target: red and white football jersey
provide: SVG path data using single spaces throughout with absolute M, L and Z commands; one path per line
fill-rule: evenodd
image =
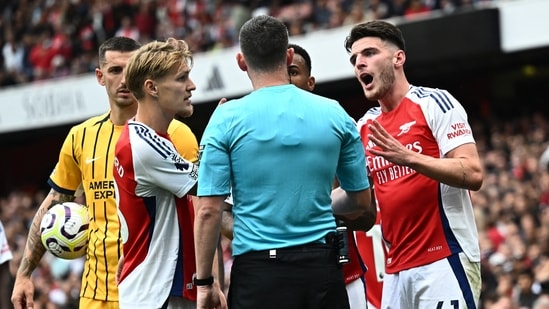
M 378 203 L 381 231 L 388 250 L 386 262 L 386 272 L 391 274 L 407 269 L 427 264 L 447 257 L 455 252 L 464 252 L 472 262 L 480 262 L 478 238 L 470 196 L 468 190 L 452 187 L 425 176 L 408 167 L 396 165 L 381 157 L 373 156 L 368 150 L 377 147 L 368 137 L 370 133 L 368 126 L 375 119 L 394 137 L 409 149 L 434 158 L 440 158 L 453 149 L 463 144 L 475 142 L 465 111 L 459 102 L 445 90 L 411 86 L 409 91 L 397 108 L 389 112 L 382 112 L 379 107 L 371 108 L 357 123 L 365 149 L 367 165 L 374 184 L 376 199 Z
M 186 193 L 195 185 L 197 177 L 197 166 L 180 157 L 168 136 L 159 134 L 142 123 L 130 120 L 124 129 L 116 146 L 114 168 L 115 188 L 123 245 L 124 262 L 119 280 L 119 292 L 120 308 L 160 308 L 170 295 L 178 295 L 194 301 L 196 297 L 196 291 L 192 283 L 192 275 L 196 270 L 194 252 L 193 226 L 194 220 L 194 209 L 192 203 Z

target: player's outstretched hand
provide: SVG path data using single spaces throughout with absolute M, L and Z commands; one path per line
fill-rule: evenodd
M 368 137 L 374 143 L 382 149 L 380 151 L 371 147 L 368 151 L 372 154 L 376 156 L 381 156 L 393 163 L 398 165 L 405 166 L 409 165 L 408 164 L 407 158 L 417 153 L 408 149 L 403 145 L 395 138 L 388 133 L 375 119 L 369 126 L 371 133 Z
M 14 309 L 32 309 L 34 305 L 33 296 L 34 298 L 34 285 L 30 277 L 27 277 L 22 275 L 18 275 L 15 281 L 11 299 Z

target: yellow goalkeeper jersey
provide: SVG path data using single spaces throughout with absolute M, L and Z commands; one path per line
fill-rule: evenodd
M 115 277 L 118 261 L 122 253 L 122 248 L 116 202 L 114 195 L 113 162 L 115 146 L 124 126 L 116 126 L 109 120 L 109 112 L 89 119 L 73 127 L 66 138 L 60 151 L 59 160 L 48 181 L 51 187 L 57 191 L 66 194 L 78 194 L 79 189 L 83 190 L 89 211 L 90 222 L 88 238 L 89 242 L 85 265 L 83 272 L 80 296 L 105 301 L 118 301 L 118 292 Z M 170 125 L 168 132 L 176 148 L 185 159 L 193 162 L 197 161 L 198 151 L 198 144 L 195 136 L 188 126 L 175 119 Z

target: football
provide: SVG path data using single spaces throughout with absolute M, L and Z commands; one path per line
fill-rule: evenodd
M 55 256 L 65 259 L 75 259 L 84 256 L 86 252 L 88 244 L 88 229 L 89 223 L 88 210 L 87 206 L 72 202 L 66 202 L 55 205 L 49 209 L 43 217 L 40 226 L 41 240 L 46 249 Z

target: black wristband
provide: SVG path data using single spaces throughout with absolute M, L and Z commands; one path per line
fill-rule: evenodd
M 194 277 L 193 275 L 193 284 L 196 286 L 208 286 L 212 285 L 214 281 L 214 277 L 212 276 L 209 277 L 204 279 L 200 279 L 196 278 L 196 274 Z

